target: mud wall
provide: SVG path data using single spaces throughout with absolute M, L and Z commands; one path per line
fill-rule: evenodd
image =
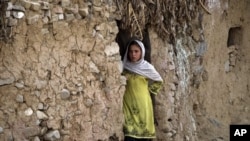
M 198 127 L 198 135 L 200 140 L 210 140 L 214 139 L 219 140 L 229 140 L 229 124 L 249 124 L 250 120 L 249 109 L 250 100 L 249 83 L 249 73 L 250 69 L 249 62 L 250 56 L 248 55 L 250 42 L 249 37 L 249 10 L 250 5 L 249 1 L 223 0 L 219 1 L 209 0 L 208 7 L 212 14 L 204 16 L 203 26 L 205 33 L 205 37 L 207 45 L 207 50 L 203 58 L 203 65 L 207 72 L 206 79 L 194 93 L 194 107 L 196 115 L 196 120 Z
M 13 1 L 8 3 L 8 22 L 15 20 L 15 22 L 7 27 L 11 29 L 12 40 L 7 43 L 1 41 L 0 82 L 0 101 L 1 105 L 0 110 L 0 140 L 17 140 L 21 141 L 28 140 L 93 140 L 104 140 L 121 138 L 122 134 L 122 99 L 126 80 L 120 75 L 121 71 L 121 64 L 119 52 L 119 47 L 115 40 L 118 29 L 112 13 L 116 9 L 110 3 L 99 1 L 76 3 L 68 0 L 58 1 Z M 14 17 L 15 11 L 26 14 L 20 18 Z M 19 10 L 15 7 L 21 7 Z

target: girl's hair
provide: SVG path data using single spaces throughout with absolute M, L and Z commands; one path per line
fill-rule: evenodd
M 128 46 L 128 48 L 129 50 L 132 45 L 136 45 L 140 47 L 138 43 L 135 41 L 131 41 Z

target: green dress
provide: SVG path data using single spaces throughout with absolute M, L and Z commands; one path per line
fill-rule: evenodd
M 124 95 L 123 102 L 123 112 L 125 117 L 124 130 L 124 134 L 125 136 L 129 136 L 135 138 L 155 138 L 156 136 L 155 131 L 154 120 L 153 111 L 153 107 L 151 98 L 150 93 L 151 93 L 156 95 L 159 91 L 162 86 L 162 82 L 158 82 L 154 81 L 149 86 L 149 80 L 145 77 L 138 74 L 132 73 L 133 72 L 124 71 L 124 75 L 126 76 L 127 80 L 126 90 Z

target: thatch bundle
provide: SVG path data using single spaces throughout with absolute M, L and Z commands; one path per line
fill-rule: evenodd
M 176 38 L 180 35 L 184 33 L 191 34 L 192 30 L 192 21 L 198 17 L 199 8 L 200 6 L 204 7 L 203 3 L 206 1 L 196 0 L 116 0 L 119 10 L 122 14 L 122 18 L 119 22 L 120 24 L 118 25 L 120 29 L 126 30 L 130 32 L 131 36 L 135 36 L 141 39 L 143 38 L 143 31 L 150 26 L 154 28 L 162 39 L 168 40 L 172 44 Z

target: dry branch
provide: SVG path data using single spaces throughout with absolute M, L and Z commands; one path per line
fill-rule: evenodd
M 211 15 L 211 11 L 210 13 L 209 11 L 204 5 L 201 1 L 202 0 L 199 0 L 199 2 L 201 6 L 207 13 Z

